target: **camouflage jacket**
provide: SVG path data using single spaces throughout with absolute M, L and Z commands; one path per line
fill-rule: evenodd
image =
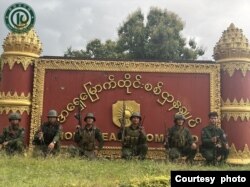
M 182 148 L 187 146 L 191 146 L 193 142 L 192 136 L 189 130 L 185 127 L 180 126 L 176 125 L 175 125 L 168 130 L 167 138 L 166 147 L 173 148 Z
M 94 126 L 88 129 L 86 126 L 84 128 L 80 129 L 75 132 L 74 140 L 78 145 L 81 148 L 85 150 L 92 151 L 96 149 L 96 139 L 98 142 L 98 149 L 101 150 L 103 146 L 104 142 L 102 134 L 100 130 Z
M 18 127 L 19 128 L 14 128 L 10 125 L 9 127 L 3 129 L 3 133 L 0 137 L 0 143 L 3 143 L 8 141 L 10 144 L 13 143 L 20 141 L 22 142 L 24 141 L 24 137 L 25 133 L 24 132 L 24 128 Z
M 60 124 L 61 123 L 57 122 L 54 124 L 48 123 L 50 122 L 46 122 L 42 124 L 39 130 L 35 133 L 33 143 L 35 145 L 48 145 L 52 142 L 56 142 L 56 143 L 60 142 L 61 133 L 62 129 Z M 38 134 L 40 133 L 38 132 L 43 132 L 43 139 L 41 140 L 39 140 Z
M 222 129 L 217 127 L 217 126 L 209 124 L 209 125 L 203 128 L 201 133 L 201 137 L 202 147 L 214 147 L 216 143 L 226 144 L 227 143 L 226 136 L 223 130 Z M 212 142 L 212 137 L 217 137 L 217 142 Z

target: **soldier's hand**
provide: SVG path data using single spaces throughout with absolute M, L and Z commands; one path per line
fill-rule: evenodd
M 95 157 L 96 156 L 97 156 L 99 151 L 98 150 L 94 150 Z
M 225 147 L 227 149 L 229 149 L 229 146 L 226 142 Z
M 197 149 L 197 147 L 196 143 L 192 143 L 191 148 L 193 150 Z
M 217 148 L 221 148 L 223 146 L 219 143 L 217 144 L 216 145 Z
M 41 140 L 43 137 L 43 132 L 39 132 L 38 135 L 39 140 Z
M 8 141 L 7 141 L 2 144 L 4 146 L 8 145 Z
M 212 137 L 211 140 L 214 144 L 215 143 L 217 142 L 217 137 Z
M 139 130 L 142 134 L 146 134 L 145 129 L 142 125 L 141 127 L 140 125 Z
M 76 130 L 79 130 L 80 129 L 80 125 L 77 125 L 76 128 Z
M 167 141 L 166 140 L 163 144 L 166 149 L 170 148 L 169 147 L 169 145 Z
M 50 150 L 54 149 L 55 144 L 52 142 L 48 145 L 48 147 Z

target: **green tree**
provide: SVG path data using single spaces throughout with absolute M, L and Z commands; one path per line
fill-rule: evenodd
M 180 17 L 174 13 L 166 10 L 162 10 L 158 8 L 151 8 L 149 14 L 148 12 L 146 23 L 145 23 L 143 15 L 140 9 L 139 9 L 132 13 L 118 30 L 118 37 L 117 41 L 107 40 L 103 45 L 99 39 L 91 40 L 86 47 L 86 51 L 82 50 L 73 50 L 69 47 L 64 56 L 79 57 L 97 58 L 128 59 L 150 59 L 173 60 L 194 60 L 203 55 L 204 51 L 200 46 L 198 48 L 194 38 L 191 38 L 187 43 L 187 39 L 183 37 L 181 33 L 184 27 L 184 24 Z
M 141 11 L 142 10 L 137 10 L 128 17 L 127 21 L 125 21 L 118 31 L 118 35 L 119 37 L 117 43 L 117 47 L 119 52 L 125 55 L 125 58 L 134 59 L 144 59 L 145 57 L 145 49 L 146 39 L 144 21 L 144 17 Z

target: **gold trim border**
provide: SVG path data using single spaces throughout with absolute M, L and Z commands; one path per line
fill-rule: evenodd
M 24 70 L 26 71 L 29 66 L 29 65 L 33 65 L 35 57 L 34 59 L 34 57 L 20 56 L 22 55 L 18 56 L 16 55 L 8 56 L 3 54 L 1 58 L 2 58 L 1 70 L 2 69 L 3 69 L 4 64 L 10 65 L 9 66 L 10 70 L 12 70 L 15 64 L 21 64 Z
M 30 140 L 29 145 L 32 146 L 32 141 L 35 132 L 39 125 L 40 117 L 42 113 L 43 107 L 43 101 L 44 85 L 45 73 L 47 69 L 62 70 L 68 70 L 91 71 L 107 71 L 130 72 L 151 72 L 158 73 L 156 72 L 171 73 L 177 73 L 210 74 L 210 111 L 216 111 L 220 116 L 220 65 L 218 64 L 179 63 L 169 62 L 145 62 L 123 61 L 108 61 L 86 60 L 79 60 L 57 59 L 36 59 L 34 63 L 35 67 L 34 71 L 33 92 L 31 115 Z
M 232 164 L 250 164 L 250 153 L 249 148 L 247 144 L 245 145 L 243 150 L 242 151 L 240 150 L 237 151 L 235 146 L 233 143 L 229 149 L 230 154 L 227 160 L 227 163 Z M 113 159 L 121 158 L 121 147 L 118 147 L 104 146 L 102 150 L 98 153 L 98 157 L 103 157 Z M 168 158 L 168 153 L 166 149 L 164 148 L 155 148 L 149 147 L 147 155 L 147 159 L 165 160 L 166 159 Z M 202 153 L 198 152 L 195 157 L 195 160 L 198 161 L 203 161 L 206 159 L 200 154 Z M 63 148 L 67 149 L 67 146 L 63 146 Z
M 11 92 L 4 93 L 6 92 L 0 92 L 0 114 L 2 114 L 4 112 L 9 113 L 10 111 L 15 112 L 19 111 L 22 114 L 25 110 L 29 115 L 30 111 L 31 101 L 31 96 L 29 92 L 27 95 L 26 97 L 25 94 L 22 92 L 19 96 L 17 92 L 14 92 L 12 95 Z
M 244 76 L 245 78 L 247 71 L 250 71 L 250 59 L 246 58 L 241 59 L 235 58 L 237 59 L 230 58 L 232 59 L 225 59 L 216 61 L 221 64 L 221 68 L 222 70 L 227 72 L 230 77 L 232 77 L 234 73 L 236 70 L 240 70 L 242 74 L 243 78 Z
M 246 143 L 242 151 L 240 150 L 237 151 L 237 150 L 234 144 L 232 144 L 229 151 L 230 151 L 229 157 L 227 161 L 228 163 L 235 164 L 250 164 L 250 151 L 248 146 Z
M 229 121 L 231 117 L 232 117 L 236 122 L 239 117 L 242 121 L 246 120 L 249 121 L 250 119 L 250 102 L 247 98 L 245 102 L 243 99 L 242 97 L 239 102 L 235 98 L 231 103 L 230 99 L 226 99 L 225 103 L 222 99 L 221 105 L 222 104 L 221 108 L 222 114 L 222 119 L 225 118 Z

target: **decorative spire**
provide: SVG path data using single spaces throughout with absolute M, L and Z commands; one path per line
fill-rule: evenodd
M 229 27 L 223 32 L 222 36 L 214 48 L 214 55 L 213 55 L 215 60 L 218 60 L 230 58 L 250 58 L 250 49 L 249 45 L 248 40 L 243 34 L 242 29 L 237 28 L 232 22 Z
M 12 55 L 20 55 L 24 56 L 35 57 L 35 58 L 39 57 L 42 51 L 42 45 L 39 38 L 38 37 L 33 28 L 29 32 L 20 34 L 16 33 L 9 33 L 7 37 L 6 37 L 4 41 L 3 46 L 4 51 L 3 56 Z

